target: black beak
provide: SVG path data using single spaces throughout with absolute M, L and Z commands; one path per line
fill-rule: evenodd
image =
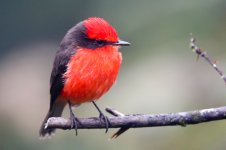
M 130 44 L 130 43 L 125 41 L 119 40 L 118 42 L 112 43 L 112 45 L 115 45 L 118 46 L 116 45 L 121 46 L 129 46 Z

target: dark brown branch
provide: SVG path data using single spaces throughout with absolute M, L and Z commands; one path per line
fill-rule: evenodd
M 218 120 L 226 119 L 226 106 L 223 107 L 206 109 L 186 112 L 173 113 L 163 114 L 155 114 L 151 115 L 143 114 L 131 115 L 127 115 L 119 117 L 109 117 L 109 121 L 110 123 L 109 128 L 137 128 L 146 127 L 167 126 L 183 126 L 213 121 Z M 91 118 L 80 118 L 78 124 L 78 129 L 105 129 L 105 123 L 100 121 L 98 117 L 95 117 Z M 54 118 L 55 117 L 48 119 L 48 128 L 70 129 L 71 129 L 71 123 L 70 119 L 65 119 L 60 117 Z

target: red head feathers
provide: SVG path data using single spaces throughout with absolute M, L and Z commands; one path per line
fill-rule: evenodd
M 87 30 L 87 34 L 88 38 L 92 39 L 96 39 L 103 40 L 111 42 L 117 42 L 119 40 L 118 35 L 116 31 L 108 22 L 101 18 L 94 17 L 92 18 L 88 18 L 88 19 L 84 21 L 84 25 Z

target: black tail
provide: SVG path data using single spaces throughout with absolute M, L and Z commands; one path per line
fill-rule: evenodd
M 40 137 L 44 137 L 47 135 L 45 134 L 52 135 L 50 134 L 54 133 L 55 129 L 51 129 L 45 128 L 45 124 L 46 124 L 48 119 L 51 117 L 60 117 L 62 114 L 64 108 L 66 104 L 65 102 L 57 102 L 57 103 L 53 105 L 53 107 L 49 111 L 46 116 L 40 128 L 39 133 Z

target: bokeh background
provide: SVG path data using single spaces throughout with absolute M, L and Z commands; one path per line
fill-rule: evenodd
M 219 121 L 184 127 L 161 127 L 137 129 L 131 129 L 115 140 L 107 140 L 117 130 L 111 130 L 106 135 L 103 130 L 79 130 L 79 136 L 76 137 L 74 131 L 66 131 L 58 130 L 51 140 L 39 141 L 38 132 L 41 123 L 49 107 L 49 78 L 55 53 L 59 46 L 60 42 L 67 30 L 78 22 L 92 16 L 102 17 L 109 21 L 117 30 L 121 38 L 132 43 L 130 47 L 121 48 L 123 55 L 123 62 L 117 82 L 111 90 L 98 103 L 103 110 L 108 105 L 126 114 L 149 113 L 165 113 L 201 109 L 221 106 L 226 104 L 226 86 L 217 73 L 203 60 L 196 61 L 196 55 L 189 48 L 189 35 L 191 31 L 198 40 L 198 44 L 207 51 L 215 59 L 219 61 L 219 66 L 226 70 L 226 0 L 178 0 L 164 1 L 144 0 L 138 1 L 132 0 L 96 1 L 88 0 L 17 0 L 0 0 L 0 7 L 0 127 L 0 150 L 9 150 L 44 149 L 49 150 L 72 149 L 89 149 L 98 150 L 105 149 L 112 150 L 116 149 L 145 150 L 175 150 L 179 149 L 188 150 L 221 150 L 226 148 L 226 121 Z M 92 104 L 85 104 L 75 110 L 76 114 L 80 117 L 99 116 Z M 63 116 L 68 117 L 67 108 Z

